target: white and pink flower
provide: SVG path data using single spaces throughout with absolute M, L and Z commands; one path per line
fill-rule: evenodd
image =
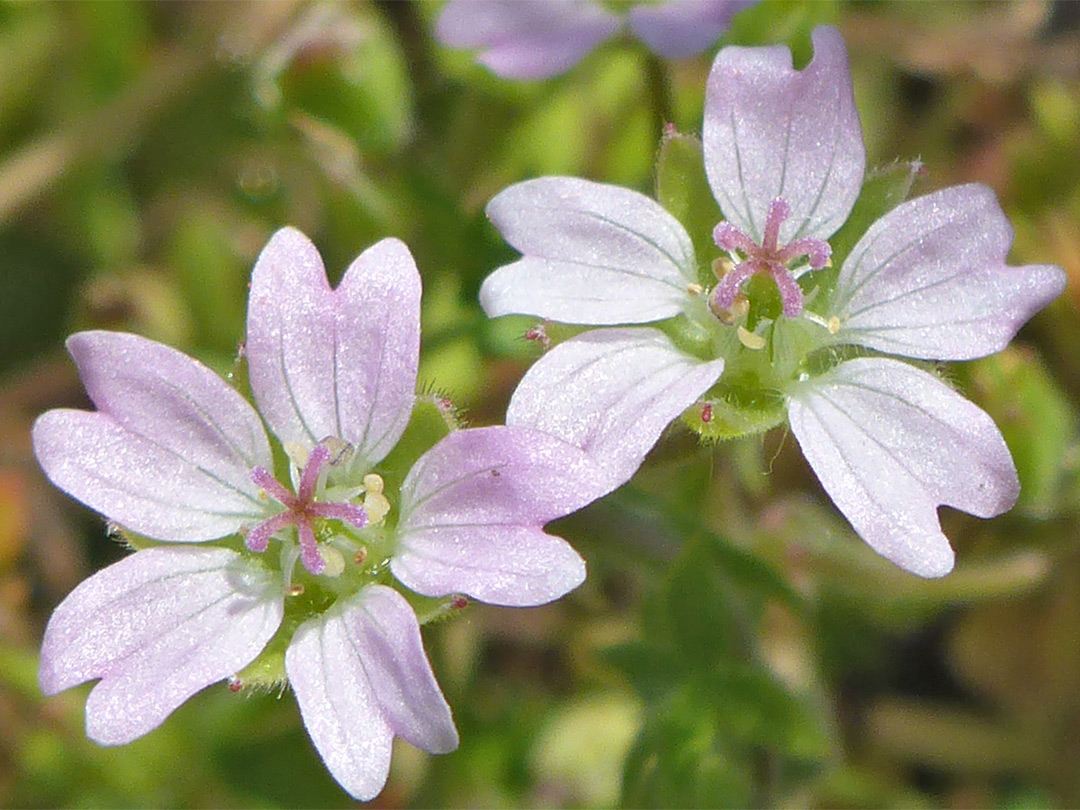
M 127 530 L 154 541 L 79 585 L 54 612 L 44 635 L 40 674 L 41 689 L 49 696 L 88 680 L 101 679 L 87 700 L 87 735 L 103 745 L 125 744 L 156 728 L 182 702 L 209 684 L 234 677 L 271 643 L 284 651 L 284 670 L 294 690 L 309 734 L 331 773 L 355 798 L 370 799 L 383 789 L 394 735 L 436 754 L 456 749 L 458 733 L 423 650 L 417 616 L 391 577 L 425 597 L 465 594 L 496 605 L 539 605 L 564 595 L 584 580 L 584 562 L 566 542 L 543 531 L 544 523 L 578 509 L 597 496 L 599 475 L 586 452 L 537 430 L 505 426 L 453 431 L 420 456 L 407 473 L 380 467 L 406 431 L 413 411 L 419 351 L 420 276 L 405 245 L 387 238 L 360 255 L 332 290 L 317 251 L 304 235 L 288 227 L 274 235 L 254 267 L 248 313 L 246 352 L 255 407 L 209 368 L 173 349 L 132 334 L 84 331 L 67 342 L 96 411 L 57 409 L 40 416 L 33 429 L 34 453 L 53 483 Z M 284 450 L 275 457 L 263 420 Z M 401 490 L 389 491 L 385 480 L 397 475 Z
M 1020 487 L 1008 449 L 990 418 L 930 372 L 885 355 L 938 360 L 966 360 L 1001 351 L 1025 321 L 1064 290 L 1065 273 L 1052 265 L 1007 266 L 1013 232 L 991 189 L 975 184 L 945 189 L 898 205 L 869 228 L 835 271 L 830 268 L 830 239 L 846 221 L 863 187 L 865 155 L 843 40 L 835 29 L 821 26 L 813 34 L 814 58 L 804 70 L 795 70 L 787 47 L 722 48 L 708 79 L 703 132 L 704 163 L 709 185 L 725 219 L 712 234 L 723 255 L 719 279 L 710 290 L 702 288 L 692 242 L 682 224 L 655 201 L 634 191 L 575 178 L 547 177 L 512 185 L 490 201 L 487 215 L 523 257 L 491 274 L 480 291 L 488 315 L 527 314 L 562 322 L 609 326 L 667 321 L 694 338 L 695 352 L 654 326 L 592 330 L 553 348 L 528 371 L 512 398 L 506 422 L 550 431 L 577 443 L 607 468 L 611 487 L 628 480 L 668 423 L 697 400 L 711 419 L 716 384 L 747 399 L 776 399 L 822 485 L 859 534 L 880 554 L 919 576 L 941 576 L 953 568 L 954 553 L 940 529 L 935 508 L 943 503 L 985 518 L 1002 513 L 1014 504 Z M 749 318 L 748 281 L 757 275 L 771 279 L 781 304 L 775 315 Z

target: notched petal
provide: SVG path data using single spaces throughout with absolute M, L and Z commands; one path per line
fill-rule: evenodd
M 657 202 L 629 189 L 574 178 L 547 177 L 511 185 L 491 200 L 486 213 L 508 242 L 523 254 L 523 259 L 498 269 L 484 281 L 479 298 L 488 315 L 528 314 L 570 323 L 607 324 L 648 322 L 675 316 L 689 303 L 688 286 L 696 281 L 696 268 L 692 244 L 682 225 Z
M 986 519 L 1011 509 L 1020 491 L 1014 464 L 1000 432 L 987 414 L 929 374 L 900 361 L 885 359 L 857 359 L 845 362 L 820 377 L 801 383 L 790 393 L 789 414 L 792 429 L 806 457 L 826 491 L 862 538 L 878 553 L 905 569 L 924 577 L 942 576 L 953 568 L 954 554 L 940 527 L 935 508 L 942 503 Z
M 263 513 L 257 487 L 250 478 L 251 468 L 273 464 L 262 421 L 251 406 L 210 369 L 174 349 L 135 335 L 97 331 L 74 334 L 67 342 L 97 412 L 57 409 L 40 416 L 33 428 L 34 454 L 53 483 L 94 509 L 142 534 L 164 541 L 203 541 L 231 534 Z
M 394 734 L 432 753 L 446 753 L 457 748 L 458 738 L 450 710 L 438 686 L 425 653 L 416 616 L 404 597 L 388 587 L 373 584 L 348 601 L 338 603 L 322 616 L 304 623 L 297 631 L 286 652 L 286 670 L 298 700 L 306 728 L 330 772 L 351 795 L 366 802 L 382 791 L 388 772 Z
M 263 415 L 282 442 L 310 448 L 328 436 L 342 439 L 355 447 L 357 456 L 369 465 L 381 460 L 401 436 L 411 411 L 419 353 L 420 277 L 407 247 L 397 239 L 383 239 L 354 260 L 336 291 L 330 288 L 320 256 L 311 242 L 296 229 L 286 228 L 275 234 L 260 256 L 253 271 L 248 313 L 247 350 L 253 394 Z
M 407 586 L 429 596 L 460 592 L 499 604 L 539 604 L 553 600 L 580 584 L 584 575 L 583 561 L 565 542 L 541 531 L 542 524 L 578 509 L 608 490 L 603 472 L 584 451 L 542 432 L 516 427 L 501 426 L 455 432 L 441 441 L 415 464 L 402 487 L 402 512 L 392 570 Z
M 991 188 L 973 184 L 945 189 L 901 204 L 872 226 L 854 248 L 841 269 L 829 311 L 842 324 L 837 339 L 896 354 L 918 358 L 966 360 L 1001 351 L 1025 321 L 1064 291 L 1066 279 L 1061 268 L 1046 265 L 1008 266 L 1005 262 L 1013 240 L 1013 231 Z
M 181 546 L 141 550 L 84 581 L 65 599 L 50 618 L 43 641 L 39 677 L 42 690 L 50 696 L 87 680 L 101 678 L 87 701 L 87 735 L 103 745 L 125 744 L 156 728 L 175 708 L 204 687 L 233 675 L 254 659 L 277 629 L 282 619 L 283 594 L 270 573 L 227 549 Z
M 710 388 L 723 372 L 724 360 L 701 361 L 678 350 L 663 333 L 653 328 L 594 330 L 559 345 L 531 367 L 515 391 L 506 415 L 507 424 L 541 430 L 582 448 L 603 468 L 608 492 L 631 478 L 666 426 Z
M 792 212 L 779 231 L 781 245 L 803 237 L 826 239 L 844 223 L 859 194 L 865 166 L 865 153 L 844 43 L 837 30 L 823 25 L 813 32 L 814 58 L 802 72 L 793 70 L 791 52 L 786 46 L 722 48 L 708 79 L 703 132 L 706 170 L 713 192 L 726 218 L 761 243 L 771 201 L 783 198 Z

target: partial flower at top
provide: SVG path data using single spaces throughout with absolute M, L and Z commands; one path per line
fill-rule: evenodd
M 449 752 L 459 743 L 453 720 L 424 653 L 416 612 L 397 582 L 425 597 L 449 597 L 441 607 L 458 604 L 462 593 L 497 605 L 536 605 L 558 598 L 584 580 L 584 562 L 562 539 L 544 533 L 541 526 L 592 501 L 600 477 L 584 452 L 537 430 L 508 426 L 453 431 L 432 402 L 426 403 L 442 431 L 421 426 L 419 442 L 409 420 L 425 413 L 414 395 L 419 351 L 420 276 L 404 244 L 388 238 L 362 253 L 332 290 L 315 247 L 298 231 L 284 228 L 270 240 L 253 270 L 245 352 L 256 409 L 207 367 L 171 348 L 131 334 L 84 331 L 67 342 L 96 411 L 57 409 L 40 416 L 33 429 L 34 452 L 52 482 L 121 526 L 138 551 L 80 584 L 57 608 L 46 629 L 41 657 L 40 686 L 49 696 L 88 680 L 101 679 L 87 700 L 87 735 L 103 745 L 125 744 L 154 729 L 184 700 L 211 683 L 231 677 L 234 688 L 289 679 L 309 734 L 331 773 L 352 796 L 366 801 L 383 789 L 394 735 L 434 753 Z M 273 450 L 263 419 L 281 444 Z
M 586 0 L 450 0 L 441 12 L 436 25 L 436 37 L 452 48 L 479 49 L 478 61 L 503 78 L 528 80 L 549 78 L 569 69 L 596 47 L 622 30 L 624 24 L 654 52 L 665 58 L 685 58 L 703 52 L 721 36 L 736 13 L 751 4 L 754 0 L 669 0 L 657 4 L 643 3 L 633 6 L 624 16 L 614 13 L 599 3 Z
M 955 556 L 937 521 L 936 507 L 943 503 L 986 518 L 1009 510 L 1019 493 L 1016 473 L 1004 441 L 989 417 L 928 371 L 878 353 L 921 359 L 967 360 L 1000 351 L 1024 322 L 1065 288 L 1064 272 L 1053 265 L 1006 266 L 1013 232 L 990 189 L 976 184 L 949 188 L 898 205 L 866 230 L 836 270 L 829 240 L 847 220 L 862 187 L 865 156 L 843 41 L 836 30 L 822 26 L 813 35 L 814 59 L 803 71 L 795 71 L 786 46 L 721 49 L 708 79 L 703 136 L 704 164 L 711 190 L 725 219 L 711 234 L 722 255 L 703 274 L 685 227 L 654 200 L 627 189 L 571 178 L 548 177 L 513 185 L 491 200 L 487 214 L 523 258 L 494 272 L 481 288 L 481 301 L 489 316 L 516 313 L 601 326 L 669 320 L 666 329 L 626 328 L 591 331 L 555 347 L 526 373 L 510 404 L 507 423 L 542 428 L 577 443 L 608 467 L 611 487 L 627 480 L 667 424 L 697 400 L 686 421 L 705 436 L 726 437 L 764 430 L 786 418 L 824 488 L 864 540 L 891 561 L 921 576 L 940 576 L 951 570 Z

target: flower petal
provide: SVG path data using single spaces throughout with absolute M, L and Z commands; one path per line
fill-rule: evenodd
M 1006 260 L 1014 234 L 991 188 L 974 184 L 945 189 L 901 204 L 875 223 L 855 246 L 840 271 L 829 313 L 838 316 L 842 324 L 838 339 L 905 356 L 932 359 L 966 360 L 1001 351 L 1025 321 L 1065 290 L 1066 277 L 1060 268 L 1048 265 L 1008 266 Z
M 802 237 L 828 238 L 844 223 L 860 192 L 865 164 L 865 154 L 844 43 L 836 29 L 823 26 L 813 32 L 814 58 L 802 72 L 793 70 L 791 53 L 786 46 L 754 47 L 724 47 L 719 53 L 708 79 L 703 134 L 706 171 L 714 194 L 726 218 L 761 243 L 770 206 L 774 199 L 783 199 L 790 207 L 790 215 L 779 229 L 781 245 Z
M 106 568 L 78 586 L 55 610 L 44 633 L 39 676 L 42 690 L 49 696 L 88 680 L 102 678 L 87 700 L 87 736 L 103 745 L 125 744 L 153 730 L 180 704 L 206 686 L 235 674 L 256 657 L 282 622 L 283 594 L 271 573 L 228 549 L 181 546 L 142 550 Z
M 580 0 L 452 0 L 442 10 L 436 24 L 436 38 L 449 47 L 482 50 L 477 60 L 503 78 L 527 80 L 548 78 L 569 69 L 600 43 L 617 32 L 621 26 L 621 20 L 597 4 Z
M 326 614 L 306 622 L 297 629 L 286 651 L 285 662 L 288 679 L 295 693 L 308 734 L 331 774 L 351 796 L 363 801 L 371 800 L 383 789 L 389 770 L 393 734 L 352 641 L 340 609 L 332 608 Z
M 987 414 L 929 374 L 900 361 L 888 359 L 856 359 L 842 363 L 823 376 L 799 385 L 792 393 L 788 411 L 792 430 L 822 485 L 862 538 L 881 555 L 919 576 L 936 577 L 949 573 L 955 557 L 937 519 L 936 506 L 945 504 L 984 518 L 999 515 L 1013 506 L 1020 488 L 1011 456 L 998 429 Z
M 560 344 L 533 365 L 518 384 L 507 411 L 506 424 L 542 430 L 582 448 L 605 470 L 607 492 L 630 479 L 667 425 L 715 383 L 723 371 L 724 360 L 700 361 L 679 351 L 662 332 L 650 328 L 593 330 Z
M 340 620 L 345 624 L 351 642 L 373 688 L 383 712 L 393 732 L 413 745 L 435 754 L 445 754 L 457 748 L 459 740 L 449 707 L 439 687 L 423 648 L 417 617 L 408 602 L 396 590 L 380 585 L 373 585 L 364 589 L 357 600 L 344 609 Z
M 369 467 L 384 458 L 403 433 L 412 408 L 419 354 L 420 276 L 406 246 L 396 239 L 383 239 L 352 262 L 337 290 L 330 289 L 320 256 L 310 241 L 296 229 L 286 228 L 277 232 L 262 252 L 253 271 L 248 313 L 247 349 L 253 393 L 263 415 L 283 444 L 297 443 L 309 448 L 330 435 L 354 444 L 359 461 Z
M 603 494 L 603 473 L 583 451 L 542 432 L 515 427 L 501 426 L 452 432 L 417 461 L 402 486 L 402 516 L 398 531 L 398 548 L 390 565 L 395 575 L 410 588 L 426 595 L 443 595 L 459 591 L 491 603 L 519 605 L 549 602 L 581 583 L 584 576 L 584 562 L 564 541 L 539 531 L 544 523 L 573 512 Z
M 691 300 L 686 287 L 697 279 L 692 243 L 681 224 L 655 201 L 629 189 L 574 178 L 546 177 L 514 184 L 492 198 L 486 212 L 507 241 L 524 255 L 521 260 L 498 269 L 484 281 L 479 299 L 488 315 L 527 314 L 571 323 L 606 324 L 647 322 L 673 317 Z
M 702 52 L 714 43 L 727 28 L 736 13 L 751 4 L 754 0 L 669 0 L 656 5 L 643 4 L 634 6 L 629 12 L 629 24 L 634 33 L 652 50 L 665 58 L 674 59 L 690 57 Z
M 33 427 L 34 452 L 50 480 L 69 494 L 129 528 L 159 540 L 196 542 L 229 535 L 265 513 L 250 473 L 254 466 L 271 466 L 272 459 L 262 423 L 252 407 L 214 372 L 178 351 L 136 335 L 97 331 L 74 334 L 67 344 L 98 412 L 58 409 L 42 414 Z

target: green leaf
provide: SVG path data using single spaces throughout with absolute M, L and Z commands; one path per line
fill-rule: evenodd
M 720 253 L 712 238 L 713 229 L 722 218 L 722 214 L 711 192 L 705 172 L 701 140 L 692 135 L 666 133 L 662 140 L 656 166 L 656 195 L 658 200 L 686 229 L 692 241 L 696 258 L 699 283 L 706 287 L 714 286 L 716 280 L 711 269 L 711 263 Z
M 828 740 L 819 715 L 812 707 L 792 694 L 763 667 L 735 661 L 709 674 L 702 682 L 703 693 L 713 706 L 718 727 L 725 736 L 743 745 L 762 746 L 777 754 L 798 759 L 822 759 L 828 754 Z
M 621 803 L 622 807 L 750 807 L 753 792 L 753 777 L 750 761 L 726 745 L 716 730 L 715 716 L 710 706 L 702 704 L 696 690 L 685 687 L 651 712 L 642 731 L 627 757 L 624 766 L 623 794 Z
M 712 543 L 699 541 L 690 544 L 669 571 L 663 586 L 662 595 L 666 635 L 676 654 L 692 668 L 709 669 L 731 655 L 738 654 L 745 645 L 740 643 L 741 623 L 745 620 L 739 615 L 735 594 L 717 567 Z
M 404 59 L 392 34 L 378 16 L 360 10 L 354 20 L 352 12 L 344 13 L 336 27 L 356 26 L 364 31 L 356 44 L 341 42 L 329 54 L 321 53 L 314 46 L 297 54 L 285 54 L 293 60 L 281 77 L 279 85 L 286 104 L 344 130 L 364 151 L 387 152 L 402 146 L 411 135 L 414 126 L 413 93 Z
M 617 669 L 625 676 L 636 693 L 647 702 L 656 702 L 666 695 L 679 680 L 683 672 L 682 668 L 666 648 L 646 642 L 630 642 L 609 647 L 601 651 L 601 657 L 609 664 Z

